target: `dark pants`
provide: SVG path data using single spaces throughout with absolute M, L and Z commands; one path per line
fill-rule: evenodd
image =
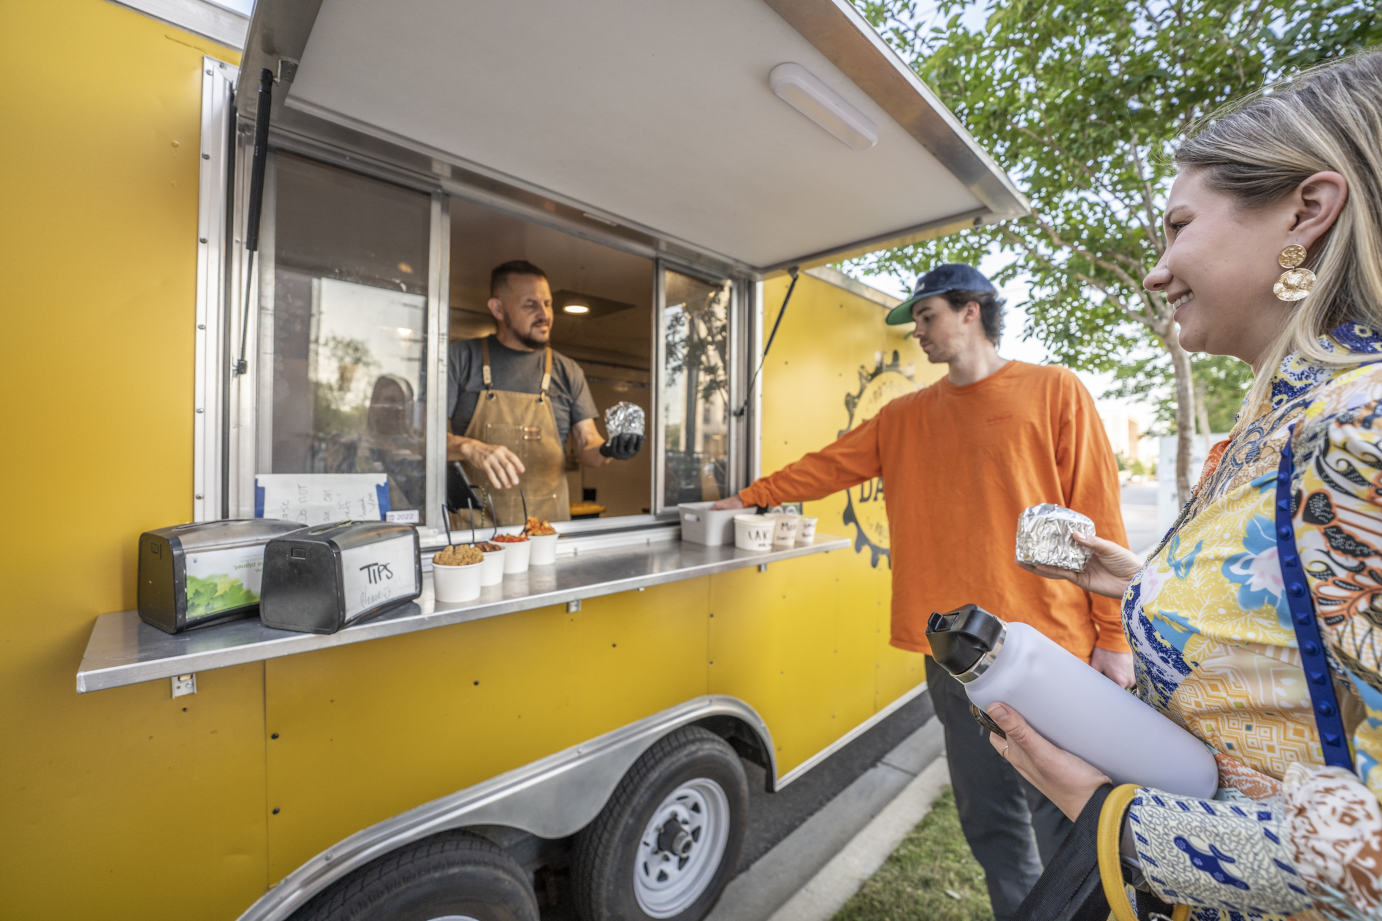
M 963 686 L 927 655 L 925 665 L 928 687 L 937 717 L 943 726 L 949 770 L 961 827 L 974 856 L 984 870 L 995 921 L 1007 921 L 1041 874 L 1043 862 L 1052 857 L 1074 824 L 994 751 L 985 731 L 974 719 Z M 1020 701 L 1010 703 L 1020 710 Z

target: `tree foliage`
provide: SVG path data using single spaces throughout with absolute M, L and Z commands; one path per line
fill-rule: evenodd
M 1142 278 L 1163 252 L 1159 213 L 1174 173 L 1174 144 L 1187 127 L 1229 103 L 1308 66 L 1382 42 L 1382 17 L 1371 3 L 1309 0 L 938 0 L 929 14 L 918 0 L 855 0 L 855 5 L 930 86 L 1029 198 L 1030 216 L 867 257 L 855 266 L 908 280 L 938 261 L 971 261 L 999 252 L 1011 257 L 995 277 L 1000 283 L 1024 276 L 1031 284 L 1023 335 L 1043 342 L 1056 361 L 1079 370 L 1119 372 L 1129 386 L 1171 391 L 1183 448 L 1195 426 L 1193 374 L 1200 367 L 1211 399 L 1223 404 L 1222 387 L 1240 387 L 1244 376 L 1224 362 L 1194 362 L 1179 348 L 1169 308 L 1162 296 L 1142 290 Z M 1184 461 L 1178 467 L 1181 490 L 1186 489 Z

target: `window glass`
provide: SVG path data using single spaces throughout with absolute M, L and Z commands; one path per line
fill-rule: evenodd
M 266 303 L 260 334 L 273 342 L 269 410 L 260 416 L 260 473 L 386 473 L 391 509 L 423 509 L 425 502 L 425 461 L 427 374 L 427 291 L 430 196 L 282 153 L 276 155 L 272 260 L 265 260 L 261 292 Z
M 722 498 L 727 492 L 730 418 L 729 397 L 729 314 L 732 288 L 730 282 L 710 282 L 665 269 L 663 326 L 664 360 L 661 408 L 663 415 L 663 505 L 668 508 L 679 503 Z

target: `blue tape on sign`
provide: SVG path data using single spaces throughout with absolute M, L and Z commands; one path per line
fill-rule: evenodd
M 259 518 L 264 518 L 265 492 L 265 487 L 256 482 L 255 491 L 255 506 L 254 517 Z
M 379 520 L 386 520 L 391 507 L 389 497 L 389 492 L 386 480 L 376 485 L 376 492 L 379 509 Z
M 1324 644 L 1302 563 L 1296 549 L 1291 521 L 1291 483 L 1293 470 L 1292 447 L 1295 429 L 1293 425 L 1282 451 L 1277 480 L 1275 511 L 1278 557 L 1286 590 L 1286 597 L 1302 661 L 1326 764 L 1353 771 L 1354 767 L 1332 681 L 1328 680 L 1329 670 Z

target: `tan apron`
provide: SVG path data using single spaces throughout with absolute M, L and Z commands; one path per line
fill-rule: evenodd
M 566 447 L 560 442 L 548 391 L 551 379 L 552 355 L 550 347 L 546 349 L 544 371 L 538 395 L 493 389 L 488 340 L 481 343 L 483 388 L 464 436 L 492 445 L 506 447 L 518 457 L 525 469 L 520 486 L 495 490 L 483 469 L 466 462 L 461 463 L 475 491 L 486 507 L 484 517 L 488 519 L 488 507 L 491 497 L 499 526 L 524 525 L 523 503 L 526 498 L 527 515 L 553 521 L 570 520 L 568 487 L 564 473 Z

